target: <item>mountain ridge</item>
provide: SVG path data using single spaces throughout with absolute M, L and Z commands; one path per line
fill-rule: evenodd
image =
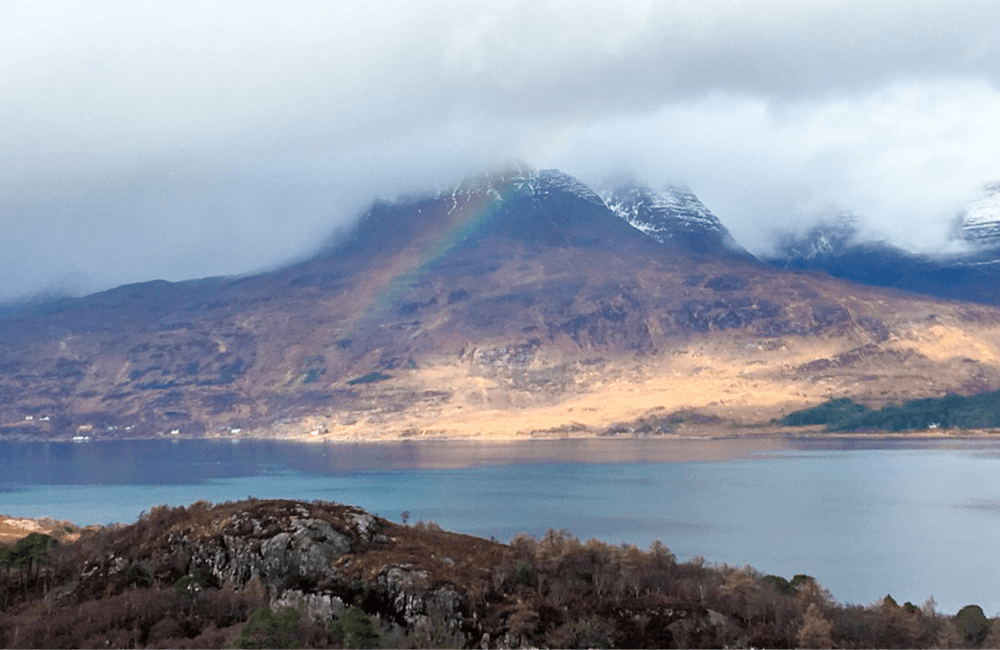
M 966 300 L 991 305 L 1000 304 L 1000 294 L 996 290 L 1000 283 L 1000 182 L 986 185 L 982 197 L 970 203 L 965 210 L 957 215 L 951 241 L 960 245 L 960 249 L 936 253 L 918 253 L 907 250 L 890 242 L 864 235 L 859 228 L 860 217 L 850 212 L 835 213 L 803 233 L 787 233 L 780 235 L 776 249 L 760 259 L 773 266 L 784 269 L 824 271 L 835 277 L 874 286 L 889 287 L 940 298 Z
M 393 202 L 377 201 L 354 226 L 313 258 L 274 271 L 245 277 L 128 285 L 88 297 L 52 303 L 0 323 L 0 437 L 17 438 L 280 435 L 320 440 L 461 436 L 592 435 L 629 429 L 619 424 L 649 416 L 696 412 L 724 423 L 756 424 L 837 395 L 878 402 L 1000 388 L 1000 310 L 855 285 L 814 274 L 788 273 L 740 255 L 699 253 L 670 240 L 662 244 L 631 226 L 580 182 L 561 172 L 522 170 L 469 180 L 466 191 L 440 192 Z

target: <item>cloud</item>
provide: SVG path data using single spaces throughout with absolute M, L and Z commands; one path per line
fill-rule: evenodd
M 1000 93 L 982 81 L 904 83 L 849 97 L 809 99 L 775 105 L 762 99 L 718 94 L 687 103 L 672 104 L 652 114 L 603 121 L 581 129 L 555 157 L 554 163 L 597 184 L 610 167 L 638 172 L 646 182 L 685 182 L 727 223 L 736 238 L 753 251 L 766 251 L 775 231 L 807 227 L 809 219 L 830 211 L 847 210 L 859 214 L 873 237 L 884 237 L 915 250 L 935 250 L 944 246 L 955 215 L 990 180 L 1000 176 L 993 151 L 1000 139 L 1000 126 L 993 117 L 1000 108 Z
M 625 166 L 652 181 L 685 180 L 750 248 L 766 246 L 760 223 L 792 224 L 803 212 L 834 203 L 867 215 L 874 228 L 918 246 L 940 239 L 936 224 L 982 182 L 1000 177 L 990 157 L 1000 140 L 989 116 L 997 114 L 1000 50 L 994 38 L 1000 22 L 991 2 L 633 2 L 622 4 L 553 1 L 464 2 L 173 2 L 7 3 L 0 5 L 0 176 L 0 228 L 7 252 L 0 260 L 0 300 L 43 290 L 93 291 L 123 282 L 249 272 L 308 254 L 337 226 L 356 216 L 373 197 L 434 188 L 514 157 L 594 179 Z

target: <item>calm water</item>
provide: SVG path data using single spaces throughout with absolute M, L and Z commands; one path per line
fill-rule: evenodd
M 646 545 L 659 538 L 682 560 L 699 554 L 716 563 L 751 564 L 764 573 L 814 575 L 841 602 L 870 603 L 890 592 L 897 600 L 920 603 L 933 594 L 941 610 L 953 612 L 969 602 L 982 605 L 989 616 L 1000 612 L 1000 444 L 983 441 L 794 441 L 774 440 L 675 441 L 649 440 L 537 441 L 512 444 L 455 442 L 348 445 L 308 445 L 267 441 L 150 441 L 70 443 L 0 443 L 0 513 L 18 516 L 52 516 L 82 524 L 130 521 L 155 504 L 188 504 L 201 498 L 216 502 L 255 496 L 351 503 L 393 520 L 408 509 L 413 519 L 434 520 L 447 529 L 506 540 L 523 531 L 540 536 L 549 527 L 568 529 L 579 537 Z

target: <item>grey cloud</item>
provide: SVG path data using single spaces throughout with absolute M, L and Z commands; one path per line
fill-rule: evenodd
M 561 168 L 592 181 L 621 168 L 653 182 L 686 181 L 750 248 L 767 246 L 760 223 L 791 224 L 810 211 L 837 203 L 869 215 L 875 227 L 902 238 L 914 210 L 928 229 L 979 183 L 1000 176 L 993 159 L 1000 135 L 987 116 L 997 115 L 1000 13 L 991 2 L 578 3 L 513 1 L 485 4 L 464 2 L 210 3 L 170 2 L 0 3 L 0 201 L 0 232 L 6 252 L 0 260 L 0 300 L 47 289 L 94 290 L 122 282 L 248 272 L 309 254 L 334 228 L 357 215 L 372 198 L 441 186 L 510 158 Z
M 1000 175 L 993 151 L 1000 141 L 1000 127 L 992 117 L 1000 108 L 1000 94 L 983 82 L 941 82 L 892 86 L 867 94 L 828 100 L 822 99 L 788 102 L 777 109 L 765 100 L 718 95 L 693 102 L 672 104 L 654 113 L 608 120 L 583 128 L 557 156 L 558 164 L 594 182 L 605 172 L 604 161 L 641 171 L 647 182 L 682 179 L 720 216 L 738 240 L 754 252 L 766 252 L 775 230 L 802 229 L 825 212 L 847 210 L 860 214 L 862 227 L 873 237 L 884 237 L 915 250 L 935 250 L 944 246 L 955 214 L 978 193 L 984 183 Z
M 488 20 L 476 15 L 465 29 L 473 35 L 457 44 L 450 58 L 465 63 L 454 67 L 454 76 L 471 87 L 471 98 L 505 110 L 535 110 L 546 114 L 554 105 L 589 118 L 607 111 L 641 111 L 672 101 L 716 91 L 779 100 L 869 91 L 885 84 L 935 76 L 970 76 L 999 81 L 1000 51 L 994 37 L 1000 18 L 992 3 L 889 2 L 871 3 L 815 2 L 707 3 L 640 3 L 636 6 L 597 4 L 509 3 Z

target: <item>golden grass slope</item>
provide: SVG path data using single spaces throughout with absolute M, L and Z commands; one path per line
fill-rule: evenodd
M 845 331 L 815 336 L 756 337 L 746 332 L 720 336 L 695 336 L 645 357 L 620 357 L 591 363 L 551 352 L 545 363 L 536 359 L 528 369 L 505 372 L 481 366 L 472 351 L 459 358 L 443 358 L 419 368 L 395 371 L 393 379 L 364 387 L 368 402 L 362 409 L 319 413 L 274 430 L 279 435 L 303 435 L 311 439 L 362 440 L 408 437 L 457 437 L 512 438 L 534 435 L 591 435 L 649 414 L 692 410 L 721 419 L 719 428 L 764 424 L 789 412 L 845 395 L 874 405 L 957 392 L 968 394 L 1000 388 L 1000 329 L 992 309 L 908 300 L 889 325 L 890 335 L 878 343 L 865 333 Z M 405 396 L 429 394 L 404 409 L 392 408 Z M 443 388 L 449 398 L 439 397 Z

